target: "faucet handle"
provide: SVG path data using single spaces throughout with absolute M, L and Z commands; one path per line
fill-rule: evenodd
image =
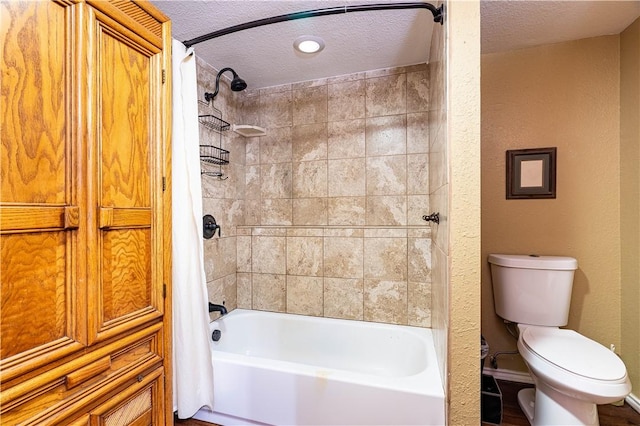
M 219 236 L 221 236 L 221 228 L 216 222 L 215 218 L 211 215 L 207 214 L 208 215 L 203 216 L 203 238 L 208 239 L 214 237 L 217 229 Z

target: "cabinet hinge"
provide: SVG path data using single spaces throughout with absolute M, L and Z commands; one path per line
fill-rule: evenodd
M 166 78 L 166 72 L 163 68 L 162 73 L 162 84 L 165 84 Z
M 162 177 L 162 190 L 163 192 L 166 191 L 166 177 Z
M 163 298 L 166 298 L 166 292 L 167 290 L 166 285 L 167 284 L 163 283 L 163 290 L 162 295 L 163 293 Z

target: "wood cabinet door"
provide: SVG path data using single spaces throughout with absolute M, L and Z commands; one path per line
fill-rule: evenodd
M 91 412 L 89 420 L 89 426 L 165 426 L 164 411 L 157 408 L 162 406 L 163 401 L 164 377 L 162 367 L 145 376 L 138 376 L 139 383 L 131 386 Z
M 79 249 L 86 232 L 78 225 L 86 214 L 83 189 L 76 184 L 78 175 L 82 173 L 83 147 L 79 142 L 83 131 L 74 118 L 74 100 L 78 83 L 78 74 L 74 69 L 74 58 L 68 53 L 74 41 L 72 21 L 75 6 L 57 2 L 1 1 L 0 48 L 1 95 L 0 156 L 0 382 L 4 383 L 29 371 L 84 347 L 86 339 L 80 319 L 84 306 L 84 287 L 75 283 L 84 283 L 85 251 Z
M 95 127 L 94 139 L 90 141 L 89 205 L 96 206 L 95 227 L 89 227 L 89 242 L 94 245 L 89 251 L 89 331 L 89 343 L 100 341 L 159 317 L 163 315 L 163 251 L 162 182 L 163 150 L 161 105 L 162 99 L 162 75 L 163 53 L 160 48 L 123 25 L 99 11 L 90 9 L 90 28 L 93 46 L 90 51 L 95 52 L 92 65 L 95 91 L 94 107 Z

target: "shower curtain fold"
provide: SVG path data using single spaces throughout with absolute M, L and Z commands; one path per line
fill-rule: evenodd
M 179 418 L 189 418 L 203 406 L 213 408 L 213 369 L 208 340 L 208 300 L 204 267 L 202 231 L 202 193 L 200 173 L 197 91 L 195 56 L 192 48 L 187 50 L 181 42 L 172 40 L 173 108 L 172 155 L 172 210 L 173 266 L 172 273 L 173 295 L 173 404 Z

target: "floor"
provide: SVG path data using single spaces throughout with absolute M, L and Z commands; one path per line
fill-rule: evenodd
M 529 426 L 528 421 L 518 406 L 517 397 L 517 393 L 520 389 L 533 386 L 526 384 L 503 381 L 498 381 L 498 385 L 502 394 L 502 426 Z M 599 414 L 600 426 L 640 426 L 640 414 L 625 403 L 623 406 L 619 407 L 611 405 L 603 405 L 598 408 Z M 189 419 L 175 421 L 175 425 L 184 426 L 212 426 L 212 424 L 196 420 Z M 492 426 L 494 423 L 482 423 L 483 426 Z
M 502 413 L 502 426 L 529 426 L 529 423 L 519 406 L 517 400 L 517 394 L 520 389 L 534 386 L 529 384 L 501 381 L 497 381 L 502 394 L 502 402 L 503 406 Z M 600 426 L 626 426 L 631 425 L 640 426 L 640 413 L 637 412 L 626 403 L 621 408 L 613 405 L 602 405 L 598 407 Z M 492 423 L 483 423 L 482 426 L 487 426 L 492 425 Z
M 211 423 L 193 419 L 179 420 L 176 419 L 174 422 L 174 425 L 185 426 L 217 426 L 219 425 L 214 425 Z

